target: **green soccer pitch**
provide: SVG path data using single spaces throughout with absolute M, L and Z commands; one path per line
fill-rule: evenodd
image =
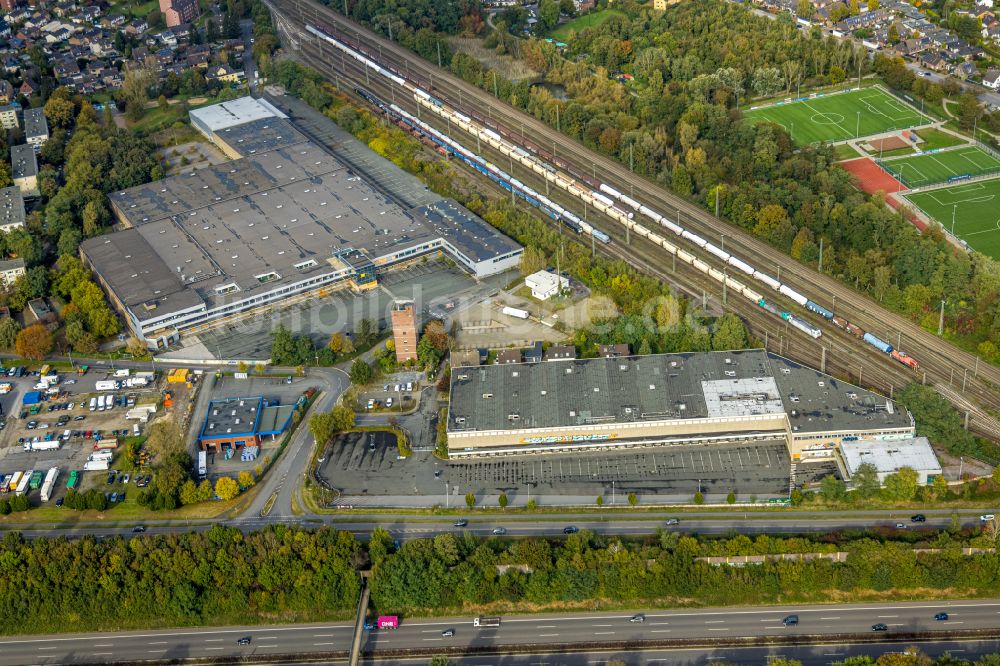
M 912 204 L 937 221 L 947 230 L 951 231 L 954 212 L 954 234 L 969 244 L 974 250 L 1000 260 L 1000 179 L 990 179 L 906 195 Z
M 965 146 L 960 148 L 938 152 L 882 161 L 881 166 L 910 188 L 945 182 L 954 177 L 965 176 L 971 177 L 1000 172 L 1000 160 L 977 146 Z
M 743 115 L 752 122 L 769 121 L 779 124 L 789 131 L 794 141 L 799 144 L 808 144 L 823 141 L 831 142 L 872 135 L 898 129 L 907 129 L 930 123 L 930 119 L 898 99 L 878 88 L 868 88 L 749 110 Z

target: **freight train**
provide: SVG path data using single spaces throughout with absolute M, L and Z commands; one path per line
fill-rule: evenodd
M 545 153 L 532 146 L 534 154 L 522 147 L 501 127 L 491 128 L 490 123 L 476 114 L 474 118 L 452 107 L 398 73 L 381 65 L 365 53 L 336 38 L 328 31 L 307 24 L 307 31 L 345 53 L 411 93 L 416 103 L 488 144 L 502 154 L 623 225 L 632 233 L 649 240 L 684 262 L 715 279 L 729 289 L 782 318 L 811 337 L 820 338 L 822 331 L 807 320 L 771 306 L 765 298 L 753 288 L 719 270 L 635 220 L 636 213 L 650 220 L 663 229 L 719 259 L 733 269 L 781 294 L 798 305 L 851 332 L 868 344 L 911 368 L 918 368 L 917 360 L 873 335 L 834 316 L 833 312 L 746 261 L 703 238 L 665 215 L 606 184 L 582 176 L 549 154 L 548 161 L 540 157 Z M 458 142 L 395 105 L 388 105 L 367 92 L 366 98 L 419 136 L 434 143 L 442 152 L 454 155 L 502 186 L 577 232 L 589 234 L 605 243 L 611 241 L 607 235 L 463 146 Z

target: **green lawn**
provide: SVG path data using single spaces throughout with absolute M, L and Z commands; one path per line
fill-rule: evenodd
M 834 150 L 837 159 L 843 160 L 852 159 L 860 156 L 857 150 L 847 143 L 835 145 Z
M 977 146 L 973 145 L 903 158 L 882 161 L 882 166 L 910 188 L 922 187 L 927 185 L 946 182 L 953 178 L 965 176 L 972 177 L 992 173 L 1000 172 L 1000 160 Z
M 915 132 L 923 141 L 920 145 L 921 150 L 925 151 L 949 147 L 964 144 L 967 140 L 950 133 L 934 128 L 927 128 Z
M 911 128 L 931 122 L 928 117 L 888 93 L 876 88 L 870 88 L 841 93 L 819 96 L 805 100 L 784 103 L 748 110 L 744 115 L 752 121 L 768 121 L 776 123 L 786 128 L 797 144 L 837 141 L 877 134 L 891 130 Z
M 549 36 L 559 41 L 567 41 L 570 31 L 580 32 L 582 29 L 598 26 L 613 16 L 625 16 L 625 13 L 618 10 L 608 9 L 586 14 L 559 26 L 551 32 Z
M 973 249 L 1000 260 L 1000 178 L 906 195 L 910 202 L 951 231 L 954 218 L 954 233 Z

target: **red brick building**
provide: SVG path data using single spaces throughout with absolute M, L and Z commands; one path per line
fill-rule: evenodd
M 418 340 L 416 314 L 412 301 L 397 301 L 394 305 L 391 315 L 391 323 L 395 345 L 396 360 L 401 363 L 418 358 L 416 353 Z
M 159 6 L 161 11 L 164 15 L 167 27 L 175 27 L 183 24 L 192 22 L 198 17 L 200 12 L 197 0 L 159 0 Z

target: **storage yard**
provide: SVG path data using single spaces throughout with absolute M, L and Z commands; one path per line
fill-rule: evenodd
M 160 380 L 154 372 L 104 368 L 46 368 L 33 371 L 16 367 L 4 369 L 8 376 L 0 385 L 0 391 L 10 384 L 0 401 L 7 416 L 0 438 L 0 492 L 27 494 L 33 503 L 60 502 L 67 489 L 86 490 L 95 486 L 105 490 L 113 504 L 123 502 L 138 489 L 146 486 L 151 478 L 141 467 L 128 473 L 115 471 L 115 458 L 121 447 L 144 436 L 147 422 L 165 409 L 176 407 L 178 397 L 187 398 L 187 372 Z

